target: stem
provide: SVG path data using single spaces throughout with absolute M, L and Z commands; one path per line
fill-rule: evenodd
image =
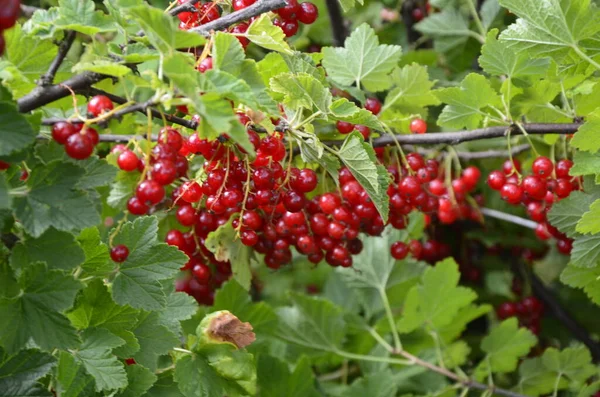
M 571 46 L 578 55 L 585 60 L 595 67 L 596 69 L 600 70 L 600 65 L 591 58 L 581 50 L 578 46 L 574 44 L 574 45 Z
M 173 350 L 179 352 L 188 354 L 192 354 L 192 351 L 186 349 L 174 347 Z
M 361 361 L 365 361 L 385 363 L 401 365 L 409 365 L 412 363 L 408 360 L 398 359 L 386 357 L 381 357 L 366 355 L 355 354 L 353 353 L 340 350 L 335 350 L 334 353 L 340 356 L 350 359 Z
M 56 56 L 52 62 L 48 70 L 45 74 L 41 76 L 40 80 L 38 81 L 38 85 L 44 87 L 52 84 L 54 80 L 56 74 L 58 70 L 62 64 L 70 49 L 76 37 L 76 31 L 67 31 L 64 38 L 60 43 L 58 52 Z
M 523 127 L 521 123 L 517 122 L 516 124 L 528 141 L 536 157 L 539 157 L 539 154 L 527 132 Z
M 348 34 L 343 17 L 339 2 L 338 0 L 325 0 L 330 20 L 330 24 L 333 38 L 333 46 L 340 47 L 344 45 L 344 42 Z
M 537 222 L 522 218 L 517 216 L 492 209 L 488 208 L 481 208 L 481 212 L 486 216 L 494 218 L 505 221 L 522 226 L 527 228 L 534 229 L 537 227 Z
M 466 2 L 469 8 L 469 10 L 481 35 L 485 40 L 486 33 L 487 33 L 485 29 L 484 28 L 476 8 L 474 2 L 474 0 L 467 0 Z
M 389 301 L 386 294 L 385 290 L 381 288 L 377 288 L 382 301 L 391 330 L 394 341 L 394 345 L 396 350 L 401 350 L 402 346 L 399 335 Z

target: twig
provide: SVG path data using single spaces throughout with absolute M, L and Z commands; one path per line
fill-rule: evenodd
M 67 31 L 64 38 L 59 46 L 58 52 L 56 56 L 52 62 L 48 70 L 45 74 L 41 76 L 38 82 L 39 86 L 45 87 L 52 84 L 54 80 L 56 74 L 58 70 L 62 64 L 74 41 L 76 36 L 76 31 Z
M 492 209 L 488 208 L 481 208 L 481 213 L 486 216 L 501 220 L 522 226 L 530 229 L 534 229 L 538 226 L 537 222 L 522 218 L 517 216 Z
M 328 11 L 333 38 L 333 45 L 337 47 L 343 46 L 346 38 L 348 34 L 347 30 L 339 2 L 338 0 L 326 0 L 326 4 Z
M 193 6 L 201 0 L 189 0 L 189 1 L 171 9 L 168 13 L 173 16 L 175 16 L 183 12 L 193 12 L 198 10 Z
M 228 28 L 230 26 L 240 22 L 245 21 L 251 18 L 282 7 L 286 5 L 285 0 L 259 0 L 247 8 L 245 8 L 234 12 L 215 20 L 200 26 L 188 30 L 189 32 L 193 32 L 207 36 L 213 31 L 217 31 Z
M 490 150 L 469 152 L 461 151 L 457 151 L 456 154 L 459 158 L 466 161 L 473 160 L 493 158 L 506 158 L 509 154 L 508 150 L 503 149 L 501 150 Z M 410 151 L 415 151 L 423 155 L 428 155 L 435 154 L 435 150 L 422 148 L 412 145 L 402 145 L 403 149 Z M 529 144 L 524 144 L 512 147 L 510 152 L 513 156 L 522 153 L 530 148 Z M 441 153 L 441 155 L 445 155 L 445 153 Z

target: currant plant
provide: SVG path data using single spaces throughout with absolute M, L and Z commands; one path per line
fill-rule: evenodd
M 600 325 L 600 144 L 596 134 L 600 126 L 600 8 L 591 0 L 386 1 L 382 2 L 267 0 L 202 1 L 196 0 L 63 0 L 35 3 L 8 0 L 0 8 L 0 343 L 0 396 L 363 396 L 388 397 L 409 395 L 600 396 Z

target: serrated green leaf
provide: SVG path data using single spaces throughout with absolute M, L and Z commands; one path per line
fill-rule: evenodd
M 261 77 L 257 68 L 257 64 L 254 60 L 244 59 L 239 77 L 249 85 L 254 95 L 256 101 L 264 110 L 269 112 L 276 115 L 279 111 L 277 103 L 274 100 L 267 92 L 267 88 Z
M 359 107 L 345 98 L 340 98 L 331 103 L 329 110 L 330 119 L 343 121 L 366 126 L 370 128 L 378 129 L 382 129 L 382 124 L 373 113 L 365 109 Z
M 577 222 L 576 230 L 578 233 L 587 234 L 589 233 L 596 234 L 600 233 L 600 199 L 598 199 L 589 206 L 589 210 L 582 215 L 581 219 Z
M 589 351 L 586 347 L 581 346 L 577 347 L 569 347 L 559 351 L 557 348 L 547 348 L 541 358 L 544 366 L 558 375 L 567 377 L 572 380 L 578 380 L 583 382 L 596 373 L 595 367 L 592 363 L 592 358 Z
M 389 211 L 389 198 L 387 194 L 387 189 L 390 182 L 388 173 L 383 166 L 377 164 L 374 150 L 370 144 L 364 142 L 362 135 L 358 131 L 353 131 L 346 139 L 338 152 L 338 156 L 365 190 L 375 205 L 384 222 L 387 222 Z
M 25 345 L 31 337 L 43 350 L 76 348 L 79 341 L 74 329 L 66 317 L 61 313 L 72 306 L 76 294 L 83 285 L 72 277 L 59 270 L 48 270 L 44 264 L 39 263 L 30 265 L 22 270 L 19 280 L 21 292 L 17 297 L 11 299 L 7 298 L 0 299 L 0 317 L 4 319 L 0 324 L 0 343 L 9 352 L 15 352 Z
M 519 382 L 516 388 L 519 392 L 526 395 L 537 396 L 550 393 L 553 391 L 556 383 L 556 374 L 549 370 L 544 366 L 540 357 L 526 359 L 519 365 Z M 564 379 L 558 386 L 564 385 L 567 382 Z
M 140 320 L 133 331 L 140 345 L 140 350 L 133 356 L 138 364 L 143 365 L 153 371 L 157 369 L 157 361 L 159 356 L 167 353 L 180 344 L 179 338 L 168 328 L 161 324 L 161 320 L 158 313 L 145 313 L 140 316 Z
M 461 309 L 470 305 L 478 297 L 473 290 L 458 286 L 460 275 L 456 262 L 451 258 L 437 263 L 434 267 L 426 269 L 420 285 L 412 287 L 407 296 L 404 308 L 404 314 L 398 323 L 399 331 L 406 333 L 411 332 L 422 326 L 430 327 L 436 329 L 450 324 Z
M 140 365 L 127 365 L 125 368 L 127 373 L 128 383 L 128 387 L 117 395 L 119 397 L 141 397 L 150 389 L 157 380 L 157 376 L 148 369 Z
M 283 73 L 271 78 L 270 83 L 271 90 L 284 94 L 284 103 L 295 110 L 302 108 L 315 112 L 319 111 L 324 114 L 328 114 L 332 101 L 332 96 L 329 90 L 323 84 L 310 74 L 304 73 Z
M 174 20 L 162 10 L 145 5 L 129 8 L 125 11 L 129 14 L 139 23 L 151 44 L 163 54 L 170 54 L 175 48 L 175 33 L 177 30 Z
M 299 359 L 292 372 L 288 367 L 288 364 L 274 357 L 265 354 L 261 354 L 258 359 L 257 368 L 259 389 L 261 397 L 281 397 L 281 390 L 286 390 L 286 397 L 316 397 L 320 395 L 315 388 L 314 383 L 314 375 L 311 366 L 310 360 L 305 356 Z
M 396 68 L 391 75 L 394 87 L 387 95 L 382 108 L 382 112 L 388 109 L 393 109 L 406 114 L 420 114 L 425 107 L 439 104 L 439 100 L 433 93 L 431 89 L 436 82 L 429 80 L 427 67 L 413 63 L 413 64 L 403 66 L 402 68 Z
M 57 231 L 56 229 L 50 228 L 38 238 L 28 238 L 23 241 L 18 243 L 13 249 L 11 257 L 11 265 L 16 269 L 21 269 L 35 262 L 46 262 L 49 268 L 54 269 L 71 270 L 84 262 L 85 258 L 84 253 L 72 234 L 65 232 Z M 56 249 L 60 246 L 60 250 Z
M 583 289 L 583 290 L 587 295 L 595 304 L 600 305 L 600 267 L 586 268 L 576 267 L 570 264 L 562 271 L 560 278 L 561 282 L 571 287 Z
M 486 353 L 486 357 L 480 362 L 475 371 L 476 378 L 481 380 L 486 378 L 491 373 L 505 373 L 514 371 L 517 366 L 519 358 L 527 354 L 530 350 L 537 342 L 537 338 L 527 329 L 518 327 L 518 322 L 516 318 L 510 318 L 491 330 L 490 334 L 483 338 L 481 345 L 482 351 Z
M 590 4 L 590 0 L 557 0 L 538 2 L 524 2 L 517 0 L 500 0 L 500 4 L 510 10 L 519 17 L 516 23 L 509 26 L 500 36 L 501 40 L 508 41 L 517 52 L 526 51 L 531 57 L 541 57 L 550 56 L 560 64 L 566 56 L 575 57 L 579 59 L 584 57 L 578 52 L 588 52 L 588 56 L 592 57 L 598 54 L 598 49 L 591 43 L 598 39 L 598 34 L 600 27 L 597 22 L 597 12 L 595 7 Z
M 37 380 L 49 373 L 56 364 L 56 360 L 52 355 L 33 350 L 23 350 L 13 356 L 8 356 L 0 348 L 0 396 L 52 396 L 42 385 L 37 383 Z
M 300 154 L 304 162 L 309 163 L 316 163 L 326 170 L 327 172 L 336 183 L 338 182 L 338 171 L 341 166 L 337 157 L 329 153 L 324 151 L 323 145 L 319 139 L 315 136 L 314 138 L 309 138 L 305 139 L 297 138 L 296 141 L 300 150 Z
M 110 61 L 102 60 L 96 60 L 92 62 L 81 62 L 74 66 L 72 70 L 75 72 L 89 71 L 92 72 L 120 78 L 125 76 L 131 73 L 132 69 L 122 64 Z
M 245 56 L 244 51 L 238 39 L 233 35 L 221 32 L 217 32 L 214 36 L 212 53 L 213 65 L 214 68 L 231 74 L 235 76 L 239 75 Z
M 388 369 L 380 372 L 361 377 L 352 383 L 344 395 L 350 397 L 360 397 L 364 396 L 375 397 L 393 397 L 397 395 L 398 386 L 395 380 L 392 372 Z
M 151 389 L 145 394 L 149 397 L 184 397 L 184 396 L 179 389 L 173 378 L 173 370 L 169 370 L 158 374 L 158 379 Z
M 2 138 L 0 141 L 0 156 L 8 156 L 17 151 L 23 150 L 35 142 L 36 134 L 31 125 L 24 116 L 20 114 L 15 106 L 6 102 L 0 102 L 0 134 Z
M 125 206 L 129 198 L 131 198 L 140 177 L 138 173 L 132 172 L 119 171 L 111 186 L 110 192 L 107 198 L 107 204 L 114 208 L 121 208 Z
M 254 20 L 248 28 L 245 35 L 250 41 L 257 45 L 267 49 L 287 54 L 292 54 L 293 52 L 285 40 L 285 35 L 280 27 L 274 26 L 268 14 L 262 14 L 258 19 Z
M 276 336 L 286 342 L 301 346 L 307 349 L 313 349 L 318 352 L 327 351 L 334 351 L 341 341 L 345 333 L 345 323 L 342 309 L 329 301 L 322 299 L 292 293 L 289 298 L 294 306 L 288 306 L 277 309 L 278 318 Z
M 448 343 L 455 340 L 457 338 L 466 330 L 468 324 L 474 320 L 492 311 L 493 307 L 488 304 L 479 305 L 471 304 L 460 309 L 450 324 L 448 324 L 439 330 L 439 334 L 442 339 Z
M 242 321 L 250 323 L 256 332 L 265 332 L 270 331 L 276 320 L 276 316 L 271 307 L 264 302 L 253 303 L 249 294 L 236 280 L 230 280 L 224 284 L 215 294 L 214 303 L 212 307 L 212 311 L 228 310 Z
M 185 397 L 207 397 L 223 395 L 223 385 L 219 376 L 215 374 L 214 370 L 208 365 L 204 359 L 195 355 L 188 355 L 176 361 L 174 378 L 178 385 L 180 390 Z
M 181 331 L 180 321 L 186 320 L 192 317 L 198 310 L 198 302 L 191 296 L 182 292 L 174 292 L 167 296 L 167 303 L 165 308 L 159 312 L 159 322 L 170 330 L 176 330 Z
M 76 186 L 81 189 L 92 189 L 104 186 L 106 186 L 116 178 L 118 168 L 108 163 L 105 159 L 101 159 L 95 156 L 94 156 L 86 160 L 77 162 L 81 166 L 85 169 L 85 173 Z
M 62 397 L 76 397 L 82 395 L 94 393 L 94 379 L 89 375 L 85 371 L 82 364 L 71 354 L 64 351 L 60 351 L 56 376 L 57 384 L 56 388 L 58 394 Z
M 57 27 L 66 30 L 73 30 L 91 36 L 103 32 L 108 32 L 117 30 L 117 26 L 112 18 L 108 15 L 100 11 L 95 11 L 95 3 L 91 0 L 59 0 L 59 18 L 53 23 Z
M 88 274 L 102 276 L 107 274 L 114 269 L 112 263 L 109 263 L 109 256 L 108 247 L 100 240 L 100 231 L 95 227 L 82 230 L 77 239 L 84 252 L 85 260 L 81 267 Z
M 401 54 L 401 47 L 396 45 L 380 45 L 374 30 L 366 24 L 361 24 L 346 40 L 343 48 L 326 47 L 322 51 L 324 56 L 322 62 L 330 78 L 337 83 L 347 87 L 355 83 L 359 87 L 363 87 L 370 91 L 376 92 L 390 88 L 391 82 L 388 75 L 399 61 Z
M 572 146 L 582 151 L 593 153 L 600 151 L 600 139 L 598 136 L 597 132 L 600 128 L 600 109 L 598 109 L 586 116 L 586 122 L 581 126 L 580 126 L 570 142 Z
M 54 161 L 46 165 L 40 165 L 31 170 L 27 183 L 29 190 L 26 196 L 15 199 L 13 208 L 16 216 L 30 235 L 34 237 L 40 237 L 48 228 L 53 227 L 59 230 L 72 232 L 101 223 L 96 207 L 86 193 L 77 189 L 76 185 L 84 174 L 84 170 L 74 165 L 58 161 Z
M 466 16 L 455 8 L 447 8 L 438 13 L 434 13 L 413 26 L 416 30 L 426 35 L 436 38 L 436 48 L 442 52 L 448 52 L 454 48 L 463 45 L 471 36 L 479 40 L 479 35 L 473 31 L 469 29 L 469 22 Z
M 582 216 L 589 210 L 590 206 L 598 197 L 594 195 L 579 191 L 575 191 L 568 197 L 556 203 L 548 213 L 548 219 L 553 226 L 563 233 L 570 237 L 576 236 L 576 227 Z
M 12 204 L 12 197 L 9 193 L 10 188 L 5 178 L 4 174 L 0 174 L 0 210 L 8 210 L 10 215 L 10 211 Z
M 357 2 L 362 5 L 364 4 L 364 1 L 362 0 L 339 0 L 340 5 L 341 5 L 344 12 L 347 12 L 353 8 Z
M 86 371 L 94 378 L 96 391 L 112 390 L 122 388 L 127 386 L 127 376 L 123 364 L 112 354 L 111 349 L 122 345 L 125 341 L 117 337 L 106 330 L 98 328 L 86 330 L 83 336 L 83 345 L 76 351 L 75 356 L 83 365 Z
M 571 262 L 574 266 L 591 268 L 597 266 L 600 259 L 600 234 L 598 235 L 590 235 L 576 236 L 573 245 L 571 253 Z
M 249 290 L 251 282 L 252 276 L 250 268 L 250 256 L 251 248 L 243 245 L 237 237 L 237 231 L 232 227 L 233 216 L 229 222 L 221 226 L 215 231 L 209 233 L 205 243 L 206 248 L 212 252 L 218 261 L 230 261 L 232 270 L 233 277 L 244 289 Z
M 591 175 L 600 173 L 600 153 L 591 153 L 580 151 L 576 151 L 573 158 L 574 164 L 569 173 L 572 176 Z
M 438 124 L 441 126 L 460 129 L 461 128 L 473 129 L 478 127 L 484 117 L 489 116 L 483 109 L 490 105 L 496 105 L 500 103 L 500 99 L 497 93 L 491 86 L 488 80 L 482 75 L 471 73 L 462 81 L 460 87 L 443 88 L 435 91 L 438 98 L 443 102 L 447 104 L 444 108 L 438 120 Z
M 533 59 L 524 53 L 515 53 L 513 49 L 509 48 L 508 43 L 497 40 L 498 30 L 494 29 L 488 33 L 485 44 L 482 48 L 481 52 L 482 54 L 479 58 L 479 63 L 485 72 L 492 75 L 499 76 L 505 75 L 511 78 L 538 76 L 545 74 L 549 66 L 549 59 Z
M 482 5 L 480 9 L 481 20 L 483 26 L 486 31 L 488 30 L 502 9 L 498 1 L 499 0 L 485 0 Z

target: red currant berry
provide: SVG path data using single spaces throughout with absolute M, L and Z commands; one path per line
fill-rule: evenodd
M 511 160 L 507 159 L 503 164 L 502 168 L 505 175 L 512 175 L 515 173 L 515 169 L 519 174 L 521 171 L 521 164 L 519 160 L 517 159 L 513 159 L 512 163 Z
M 111 259 L 115 262 L 120 263 L 124 262 L 128 257 L 129 255 L 129 249 L 124 245 L 118 245 L 114 247 L 113 247 L 110 252 Z
M 195 225 L 198 220 L 198 217 L 194 208 L 190 205 L 183 205 L 178 208 L 176 213 L 176 217 L 179 223 L 184 226 L 191 226 Z
M 492 171 L 488 176 L 487 182 L 490 187 L 495 190 L 499 190 L 504 186 L 506 182 L 506 178 L 505 174 L 499 171 Z
M 304 2 L 300 4 L 300 9 L 297 15 L 298 20 L 304 24 L 308 24 L 309 25 L 315 22 L 318 17 L 318 9 L 314 3 L 308 2 Z M 372 113 L 377 114 L 376 111 Z
M 286 0 L 286 5 L 283 7 L 276 10 L 276 12 L 280 15 L 283 20 L 290 21 L 295 21 L 299 12 L 300 12 L 301 8 L 297 1 L 298 0 Z
M 410 124 L 410 131 L 415 134 L 422 134 L 426 133 L 427 129 L 427 125 L 426 121 L 420 118 L 415 118 L 417 119 L 412 120 Z
M 209 70 L 213 69 L 213 60 L 211 57 L 207 57 L 201 61 L 197 68 L 197 70 L 203 73 Z
M 76 130 L 73 124 L 64 122 L 58 122 L 53 125 L 52 130 L 52 136 L 54 140 L 58 143 L 62 145 L 66 143 L 67 139 L 72 135 L 76 133 Z
M 83 160 L 89 158 L 93 152 L 94 146 L 92 139 L 87 135 L 83 135 L 79 133 L 75 133 L 68 138 L 65 144 L 65 150 L 68 156 L 75 159 L 79 160 Z
M 94 117 L 99 117 L 102 113 L 113 110 L 114 106 L 111 100 L 107 97 L 103 95 L 98 95 L 90 99 L 88 103 L 87 110 L 90 115 Z
M 409 249 L 407 245 L 403 242 L 399 241 L 395 242 L 391 245 L 391 256 L 395 259 L 400 260 L 404 259 L 407 255 L 409 251 Z
M 129 172 L 133 171 L 137 169 L 139 164 L 139 159 L 135 153 L 129 150 L 125 150 L 119 154 L 117 159 L 117 163 L 120 169 L 124 171 Z
M 347 134 L 353 131 L 354 127 L 354 124 L 342 121 L 337 121 L 336 123 L 336 127 L 338 131 L 342 134 Z
M 366 141 L 369 139 L 370 135 L 371 132 L 369 128 L 363 125 L 355 125 L 354 128 L 356 130 L 360 133 L 365 141 Z
M 523 178 L 523 189 L 526 194 L 530 197 L 536 200 L 542 200 L 545 198 L 547 190 L 547 185 L 545 180 L 537 176 L 531 175 Z
M 501 198 L 511 204 L 515 205 L 520 203 L 522 199 L 523 195 L 523 188 L 517 185 L 509 183 L 505 183 L 507 184 L 503 185 L 500 191 L 501 195 Z
M 379 114 L 382 108 L 382 105 L 380 101 L 376 98 L 367 98 L 365 102 L 364 107 L 367 111 L 368 110 L 375 115 Z M 305 4 L 307 3 L 302 3 Z
M 148 212 L 149 208 L 146 204 L 136 197 L 133 197 L 129 199 L 127 204 L 127 208 L 130 213 L 134 215 L 144 215 Z
M 199 20 L 200 24 L 205 24 L 220 18 L 220 10 L 217 4 L 213 2 L 206 2 L 208 3 L 203 3 L 200 7 L 198 12 L 200 16 Z
M 473 166 L 469 166 L 463 171 L 462 175 L 462 179 L 469 189 L 469 190 L 473 188 L 476 185 L 478 181 L 481 176 L 481 172 L 480 171 L 477 167 Z
M 240 239 L 242 243 L 246 246 L 253 246 L 257 244 L 259 240 L 259 238 L 256 232 L 252 230 L 245 230 L 241 232 Z
M 565 159 L 558 161 L 556 165 L 556 176 L 559 178 L 569 178 L 569 172 L 573 165 L 572 161 L 568 159 Z
M 573 186 L 569 180 L 565 178 L 559 178 L 557 181 L 556 188 L 555 186 L 554 193 L 560 198 L 565 198 L 569 196 L 573 189 Z
M 540 223 L 536 226 L 535 233 L 537 237 L 537 238 L 543 241 L 545 241 L 551 238 L 552 236 L 548 230 L 545 223 Z
M 248 7 L 253 4 L 257 0 L 234 0 L 234 1 L 232 4 L 234 10 L 237 11 Z
M 569 255 L 571 254 L 572 246 L 572 240 L 570 239 L 558 239 L 556 245 L 559 252 L 565 255 Z
M 319 201 L 319 205 L 322 211 L 327 214 L 332 214 L 336 208 L 341 205 L 341 201 L 340 197 L 332 193 L 326 193 L 320 197 Z
M 501 304 L 500 304 L 496 310 L 496 313 L 499 319 L 503 320 L 517 315 L 516 304 L 512 302 L 505 302 Z
M 177 175 L 177 170 L 174 163 L 168 160 L 162 160 L 157 162 L 152 165 L 152 170 L 151 175 L 153 180 L 157 182 L 161 185 L 168 185 L 172 183 L 176 179 Z
M 166 144 L 171 147 L 174 151 L 178 151 L 182 148 L 183 144 L 183 139 L 181 135 L 178 131 L 174 129 L 169 127 L 164 127 L 166 128 L 161 129 L 159 136 L 159 142 Z
M 182 185 L 181 190 L 181 199 L 189 203 L 195 203 L 199 201 L 202 196 L 202 190 L 200 186 L 197 182 L 193 181 L 187 181 Z
M 411 254 L 415 259 L 421 259 L 422 247 L 422 245 L 420 241 L 416 240 L 411 240 L 409 243 L 408 247 Z
M 295 20 L 284 20 L 280 27 L 283 31 L 286 37 L 290 37 L 294 36 L 297 32 L 299 28 L 298 22 Z
M 20 0 L 9 0 L 3 2 L 2 7 L 0 7 L 0 31 L 5 30 L 12 28 L 15 24 L 18 18 L 20 11 Z
M 141 182 L 136 189 L 136 197 L 145 203 L 157 204 L 164 198 L 165 194 L 164 187 L 157 182 L 153 180 L 146 180 Z
M 540 156 L 533 161 L 532 168 L 533 174 L 543 178 L 549 178 L 553 172 L 554 166 L 553 162 L 548 157 Z
M 318 182 L 318 178 L 316 172 L 311 169 L 301 169 L 299 173 L 291 178 L 290 185 L 293 190 L 303 193 L 307 193 L 313 191 L 317 186 Z
M 424 14 L 421 8 L 417 7 L 412 10 L 412 17 L 415 22 L 419 22 L 424 19 Z

